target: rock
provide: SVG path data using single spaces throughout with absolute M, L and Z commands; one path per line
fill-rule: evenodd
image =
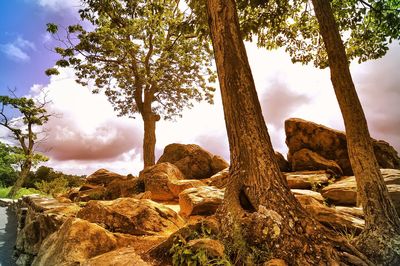
M 77 190 L 80 192 L 89 190 L 99 188 L 97 187 L 102 187 L 102 185 L 99 185 L 87 183 L 85 184 L 84 184 Z
M 80 191 L 76 197 L 74 199 L 75 202 L 80 201 L 86 202 L 92 200 L 100 200 L 105 198 L 105 196 L 106 188 L 102 186 L 99 186 L 92 189 L 84 190 L 85 191 Z
M 183 226 L 184 222 L 180 216 L 174 211 L 160 204 L 147 199 L 139 200 L 131 198 L 121 198 L 111 201 L 89 201 L 85 207 L 78 212 L 77 217 L 101 225 L 111 232 L 116 232 L 137 235 L 162 235 L 169 234 Z
M 213 175 L 214 174 L 219 172 L 229 167 L 229 165 L 221 156 L 215 155 L 212 158 L 211 163 L 211 167 Z
M 276 151 L 275 152 L 275 157 L 278 163 L 279 167 L 282 172 L 287 172 L 291 171 L 291 168 L 289 163 L 282 154 Z
M 273 259 L 269 260 L 262 265 L 264 266 L 286 266 L 288 265 L 284 260 L 280 259 Z
M 301 196 L 310 197 L 316 200 L 321 203 L 325 202 L 324 201 L 324 199 L 320 193 L 311 190 L 297 189 L 291 189 L 292 193 L 296 196 L 295 197 Z
M 289 188 L 294 189 L 316 189 L 319 187 L 328 183 L 330 178 L 331 178 L 331 175 L 325 171 L 303 171 L 301 172 L 297 172 L 283 173 L 288 183 Z
M 205 179 L 202 180 L 202 182 L 206 184 L 208 186 L 214 186 L 221 189 L 226 187 L 229 177 L 229 168 L 225 168 L 225 169 L 215 174 L 209 178 Z
M 185 179 L 187 180 L 173 180 L 167 185 L 174 196 L 174 198 L 178 198 L 180 193 L 185 190 L 191 188 L 193 188 L 203 186 L 205 185 L 202 181 L 194 179 L 195 180 L 191 180 Z
M 310 150 L 305 148 L 304 148 L 292 154 L 291 161 L 292 163 L 291 168 L 293 171 L 316 170 L 330 170 L 338 176 L 342 176 L 343 172 L 339 165 L 333 160 L 329 160 Z
M 297 152 L 304 148 L 306 148 L 318 154 L 322 157 L 328 160 L 334 160 L 340 167 L 343 171 L 343 175 L 353 175 L 348 155 L 346 136 L 344 132 L 335 130 L 315 123 L 300 119 L 292 118 L 285 121 L 286 143 L 289 148 L 288 157 L 288 161 L 293 165 L 292 156 Z M 376 157 L 380 166 L 400 169 L 400 159 L 392 146 L 385 142 L 372 139 L 373 144 Z
M 89 176 L 85 179 L 87 183 L 97 185 L 107 185 L 113 181 L 117 179 L 125 179 L 128 177 L 120 175 L 116 173 L 109 171 L 105 169 L 100 169 L 98 170 Z
M 335 210 L 342 213 L 344 213 L 357 217 L 361 219 L 364 219 L 364 213 L 362 208 L 360 207 L 354 207 L 338 206 L 336 206 L 331 208 L 337 209 Z
M 224 246 L 220 241 L 208 238 L 201 238 L 199 239 L 194 239 L 189 241 L 188 244 L 189 248 L 196 253 L 196 251 L 203 250 L 205 250 L 207 255 L 210 257 L 216 258 L 220 258 L 224 257 L 224 250 L 225 250 Z
M 173 164 L 179 168 L 186 178 L 191 179 L 205 179 L 222 170 L 230 165 L 220 157 L 213 155 L 199 146 L 194 144 L 179 144 L 175 143 L 166 146 L 163 154 L 160 158 L 157 163 L 161 163 L 168 162 Z
M 130 197 L 144 192 L 145 188 L 143 180 L 142 180 L 137 177 L 131 177 L 133 178 L 121 179 L 116 179 L 109 183 L 106 188 L 105 191 L 105 199 L 107 200 L 111 200 L 123 197 Z
M 124 266 L 128 265 L 143 266 L 149 266 L 153 265 L 142 260 L 142 258 L 137 254 L 135 249 L 127 247 L 128 248 L 122 248 L 108 252 L 90 259 L 80 265 L 85 266 Z
M 201 187 L 193 188 L 185 190 L 179 194 L 180 215 L 188 216 L 197 214 L 200 215 L 210 215 L 214 213 L 222 202 L 224 195 L 224 190 L 219 189 L 214 187 L 203 186 Z
M 356 205 L 357 195 L 357 191 L 356 184 L 354 176 L 346 177 L 338 181 L 333 184 L 327 186 L 321 190 L 322 197 L 329 199 L 333 203 L 339 205 Z
M 79 265 L 91 258 L 118 248 L 117 242 L 112 233 L 108 232 L 103 228 L 97 225 L 84 220 L 74 218 L 70 218 L 63 224 L 57 232 L 52 234 L 46 239 L 41 247 L 39 252 L 32 265 L 34 266 L 49 265 L 67 266 L 68 265 Z
M 44 240 L 50 235 L 59 229 L 66 219 L 70 217 L 74 217 L 80 208 L 76 205 L 71 203 L 61 203 L 55 199 L 36 196 L 24 196 L 18 203 L 18 222 L 19 230 L 16 241 L 16 255 L 19 261 L 19 265 L 26 265 L 25 261 L 30 265 L 34 256 L 38 254 L 40 248 Z
M 140 172 L 139 178 L 144 181 L 145 189 L 146 191 L 150 191 L 152 194 L 152 200 L 171 200 L 177 197 L 171 190 L 169 185 L 172 181 L 183 180 L 185 177 L 178 168 L 174 165 L 170 163 L 160 163 L 146 168 Z
M 353 233 L 360 234 L 365 224 L 364 220 L 354 216 L 341 212 L 339 212 L 320 203 L 316 200 L 310 197 L 297 197 L 301 204 L 307 212 L 314 216 L 318 221 L 328 227 L 341 232 L 346 233 Z

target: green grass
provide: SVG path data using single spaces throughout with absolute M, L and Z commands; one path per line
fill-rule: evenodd
M 17 193 L 14 199 L 16 199 L 20 198 L 25 195 L 36 194 L 44 194 L 39 191 L 33 188 L 21 188 Z M 0 198 L 7 198 L 7 195 L 11 189 L 11 187 L 0 187 Z

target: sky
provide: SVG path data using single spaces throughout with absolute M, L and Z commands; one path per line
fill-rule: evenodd
M 140 116 L 135 119 L 118 117 L 104 95 L 91 93 L 89 89 L 75 83 L 73 69 L 63 69 L 60 75 L 49 78 L 44 73 L 45 69 L 52 67 L 58 57 L 50 50 L 54 45 L 46 31 L 46 23 L 53 22 L 66 26 L 78 22 L 79 0 L 0 0 L 0 95 L 7 95 L 9 88 L 17 88 L 17 95 L 21 96 L 38 97 L 42 89 L 46 90 L 51 103 L 48 107 L 48 111 L 55 114 L 46 125 L 48 134 L 40 149 L 51 159 L 45 164 L 66 173 L 89 174 L 100 168 L 105 168 L 123 174 L 131 173 L 135 175 L 142 169 L 141 152 L 142 148 L 143 126 Z M 275 149 L 285 154 L 287 150 L 283 125 L 286 118 L 297 117 L 316 122 L 337 129 L 344 130 L 343 122 L 330 80 L 329 70 L 317 70 L 311 66 L 293 65 L 283 50 L 269 51 L 257 48 L 255 44 L 245 43 L 264 116 Z M 360 64 L 352 63 L 351 69 L 356 87 L 368 121 L 371 137 L 388 141 L 398 152 L 400 148 L 400 45 L 395 43 L 384 58 Z M 198 144 L 213 153 L 218 154 L 229 160 L 229 153 L 220 94 L 217 89 L 215 97 L 215 104 L 199 103 L 193 109 L 183 111 L 183 118 L 178 118 L 175 122 L 161 121 L 157 124 L 157 136 L 156 157 L 160 156 L 165 146 L 171 143 L 193 143 Z M 0 139 L 8 141 L 6 130 L 0 128 Z

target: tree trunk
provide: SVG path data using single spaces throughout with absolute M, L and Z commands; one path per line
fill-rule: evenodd
M 156 122 L 161 118 L 158 116 L 150 111 L 148 112 L 143 112 L 142 116 L 144 123 L 144 127 L 143 150 L 143 154 L 144 168 L 151 166 L 155 164 L 155 155 L 156 133 Z
M 349 64 L 343 43 L 340 36 L 338 28 L 333 15 L 329 0 L 312 0 L 315 12 L 317 18 L 328 56 L 332 82 L 345 124 L 349 156 L 352 168 L 356 178 L 359 197 L 364 210 L 366 226 L 362 234 L 356 239 L 355 244 L 371 259 L 378 263 L 396 265 L 400 265 L 400 223 L 398 215 L 389 197 L 388 191 L 381 174 L 374 153 L 368 129 L 367 122 L 352 79 L 349 68 Z
M 13 198 L 17 194 L 18 190 L 22 187 L 25 182 L 27 177 L 29 174 L 32 164 L 31 160 L 29 159 L 28 159 L 23 163 L 20 174 L 18 178 L 13 186 L 7 196 L 9 198 Z
M 291 264 L 305 265 L 332 264 L 338 261 L 346 262 L 350 253 L 363 257 L 359 252 L 342 240 L 338 240 L 325 228 L 307 214 L 290 191 L 286 181 L 279 169 L 263 117 L 245 49 L 239 30 L 238 18 L 234 0 L 207 0 L 207 10 L 222 98 L 231 156 L 230 179 L 226 189 L 224 201 L 217 214 L 220 220 L 225 239 L 241 263 L 250 264 L 255 264 L 271 258 L 280 258 Z M 344 250 L 337 250 L 338 246 Z

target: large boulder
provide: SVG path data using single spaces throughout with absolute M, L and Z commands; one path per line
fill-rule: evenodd
M 209 215 L 214 214 L 217 209 L 222 202 L 224 197 L 224 190 L 215 187 L 203 186 L 201 187 L 193 188 L 185 190 L 181 193 L 179 195 L 180 214 L 185 216 L 196 215 Z
M 104 193 L 106 201 L 107 200 L 111 200 L 123 197 L 130 197 L 144 192 L 145 190 L 144 184 L 143 180 L 142 180 L 137 177 L 129 177 L 131 178 L 123 179 L 116 179 L 109 183 L 106 188 Z
M 127 248 L 122 248 L 111 251 L 100 255 L 90 259 L 82 264 L 82 266 L 124 266 L 128 265 L 143 266 L 151 266 L 152 264 L 146 262 L 139 256 L 134 248 L 126 247 Z
M 304 148 L 292 154 L 291 161 L 292 163 L 291 168 L 293 171 L 316 170 L 328 170 L 332 171 L 335 175 L 340 176 L 344 173 L 343 172 L 339 165 L 333 160 L 328 160 L 321 156 L 317 153 L 310 150 L 306 148 Z
M 180 228 L 184 223 L 183 219 L 173 210 L 160 204 L 147 199 L 140 200 L 131 198 L 121 198 L 111 201 L 91 201 L 77 213 L 77 217 L 103 226 L 109 231 L 137 235 L 159 235 L 168 234 Z
M 225 168 L 225 169 L 215 174 L 209 178 L 201 180 L 208 186 L 214 186 L 221 189 L 226 187 L 229 179 L 229 168 Z
M 292 118 L 285 121 L 286 143 L 289 149 L 288 156 L 288 160 L 293 166 L 293 155 L 302 149 L 306 148 L 316 153 L 325 159 L 335 161 L 343 171 L 344 175 L 352 175 L 353 173 L 348 156 L 346 136 L 344 132 L 336 130 L 308 121 L 296 118 Z M 371 139 L 373 143 L 375 154 L 379 164 L 383 168 L 388 167 L 398 169 L 400 169 L 400 159 L 394 148 L 384 141 L 379 141 Z
M 220 171 L 228 167 L 229 165 L 224 159 L 219 156 L 213 155 L 199 146 L 194 144 L 179 144 L 175 143 L 166 146 L 162 155 L 159 159 L 157 163 L 161 163 L 168 162 L 173 164 L 177 166 L 185 176 L 186 178 L 191 179 L 203 179 L 207 178 Z
M 53 265 L 64 266 L 79 265 L 91 258 L 110 251 L 116 249 L 118 246 L 117 240 L 112 233 L 108 232 L 100 226 L 81 219 L 69 218 L 60 228 L 59 230 L 48 237 L 44 242 L 40 249 L 38 255 L 33 262 L 32 266 Z
M 186 179 L 185 177 L 179 169 L 174 165 L 170 163 L 160 163 L 153 166 L 148 167 L 141 171 L 139 177 L 140 180 L 143 180 L 146 191 L 150 191 L 152 194 L 152 199 L 155 200 L 165 200 L 163 201 L 171 200 L 177 197 L 171 189 L 171 183 L 177 181 Z
M 100 169 L 98 170 L 92 174 L 86 177 L 86 182 L 91 184 L 100 185 L 106 186 L 107 185 L 113 181 L 117 179 L 126 179 L 127 177 L 118 174 L 105 169 Z
M 363 229 L 365 224 L 364 220 L 345 212 L 341 212 L 333 208 L 328 207 L 320 203 L 316 200 L 310 197 L 299 196 L 295 198 L 297 198 L 305 210 L 317 219 L 318 221 L 326 226 L 336 230 L 337 231 L 345 233 L 354 233 L 359 234 Z
M 354 176 L 350 176 L 342 179 L 335 183 L 327 186 L 321 190 L 322 196 L 337 205 L 356 205 L 357 197 L 357 186 L 356 181 Z M 398 214 L 400 214 L 400 170 L 394 169 L 381 169 L 382 175 L 389 191 L 389 195 L 396 209 Z
M 287 172 L 291 171 L 291 168 L 288 161 L 286 159 L 282 154 L 276 151 L 275 152 L 275 157 L 278 163 L 279 167 L 282 172 Z
M 325 171 L 302 171 L 300 172 L 295 172 L 283 173 L 288 183 L 289 188 L 294 189 L 311 189 L 315 190 L 319 188 L 320 186 L 325 185 L 328 183 L 331 178 L 331 175 Z

